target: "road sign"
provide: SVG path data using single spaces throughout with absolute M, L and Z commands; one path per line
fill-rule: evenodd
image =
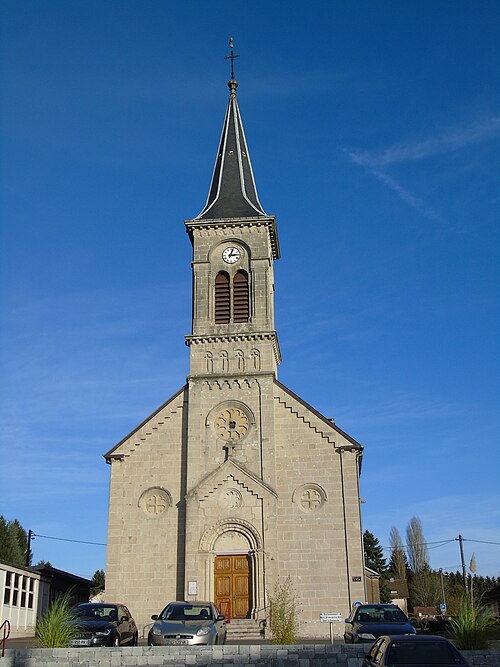
M 342 622 L 342 617 L 341 613 L 320 613 L 320 622 L 326 622 L 330 623 L 337 622 Z
M 445 603 L 441 603 L 440 606 L 440 610 L 442 614 L 446 613 L 447 609 L 447 605 Z
M 362 602 L 360 601 L 355 601 L 352 606 L 354 607 L 361 606 L 362 604 Z

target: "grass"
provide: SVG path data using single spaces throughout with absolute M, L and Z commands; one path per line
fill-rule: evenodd
M 466 597 L 463 601 L 458 616 L 450 621 L 449 627 L 453 638 L 460 649 L 466 650 L 483 649 L 487 648 L 489 642 L 498 626 L 497 620 L 491 611 L 483 608 Z
M 45 614 L 37 620 L 35 634 L 37 640 L 40 646 L 44 648 L 67 647 L 70 641 L 80 630 L 80 623 L 75 614 L 68 595 L 63 595 L 55 599 L 47 610 Z

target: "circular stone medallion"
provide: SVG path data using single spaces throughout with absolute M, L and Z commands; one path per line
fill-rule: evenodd
M 168 492 L 158 487 L 153 487 L 142 493 L 139 500 L 139 505 L 146 515 L 153 517 L 156 517 L 166 512 L 171 505 L 171 500 Z
M 227 509 L 234 509 L 241 506 L 242 502 L 242 498 L 241 493 L 236 488 L 230 488 L 223 491 L 220 496 L 219 502 L 221 506 Z
M 250 425 L 248 415 L 241 408 L 233 407 L 225 409 L 216 416 L 214 423 L 215 431 L 218 437 L 227 442 L 235 442 L 241 439 L 247 434 Z

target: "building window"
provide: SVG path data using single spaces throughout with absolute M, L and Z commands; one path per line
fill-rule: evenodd
M 12 573 L 7 571 L 6 573 L 6 577 L 4 595 L 4 604 L 6 605 L 10 605 L 11 589 Z
M 244 323 L 249 321 L 249 300 L 248 277 L 247 273 L 244 271 L 238 271 L 235 275 L 233 281 L 233 319 L 235 323 Z
M 226 324 L 230 322 L 230 284 L 229 275 L 225 272 L 219 272 L 216 277 L 215 282 L 215 324 Z

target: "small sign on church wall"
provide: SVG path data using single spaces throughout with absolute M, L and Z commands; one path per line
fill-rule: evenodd
M 330 623 L 337 622 L 342 622 L 342 615 L 339 613 L 320 613 L 320 622 L 326 622 Z
M 361 576 L 352 576 L 352 581 L 355 582 L 361 582 L 362 579 Z
M 188 584 L 188 595 L 192 596 L 190 595 L 196 596 L 197 594 L 197 581 L 189 581 Z

